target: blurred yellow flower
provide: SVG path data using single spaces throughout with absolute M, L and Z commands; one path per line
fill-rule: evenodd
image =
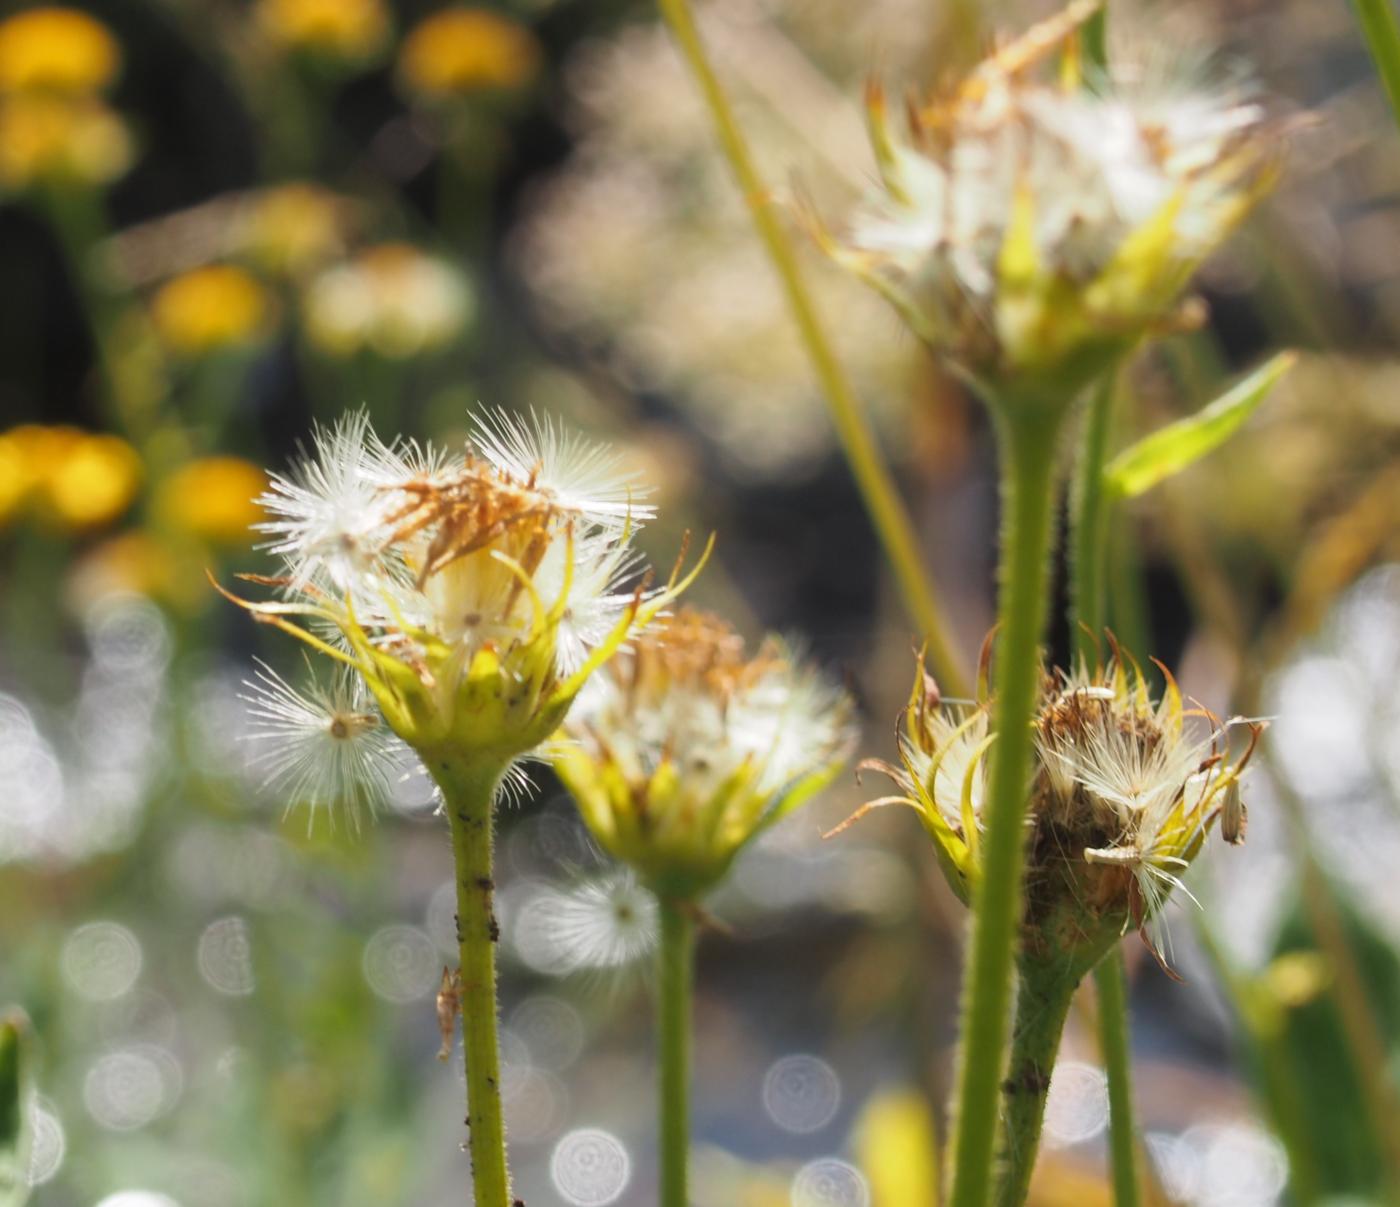
M 117 42 L 103 24 L 83 11 L 61 7 L 37 7 L 19 13 L 0 22 L 0 91 L 12 92 L 40 90 L 75 93 L 98 91 L 111 82 L 120 67 L 121 56 Z
M 208 543 L 225 545 L 250 544 L 254 538 L 250 526 L 266 517 L 256 500 L 268 487 L 267 477 L 259 467 L 237 457 L 213 456 L 193 460 L 177 469 L 160 483 L 155 492 L 154 514 L 163 527 L 193 536 Z
M 341 250 L 343 221 L 341 211 L 344 204 L 330 191 L 312 184 L 292 183 L 269 189 L 256 197 L 246 221 L 245 241 L 248 253 L 270 272 L 295 276 Z
M 424 19 L 409 33 L 400 51 L 398 66 L 400 76 L 411 90 L 430 96 L 449 96 L 484 89 L 510 89 L 531 80 L 538 68 L 540 53 L 534 35 L 525 27 L 488 10 L 460 7 L 445 9 Z
M 126 510 L 135 496 L 141 478 L 141 463 L 137 453 L 124 441 L 112 435 L 83 435 L 54 468 L 46 483 L 46 498 L 54 513 L 65 525 L 75 528 L 96 527 L 114 520 Z
M 856 1135 L 859 1164 L 870 1182 L 872 1207 L 935 1207 L 939 1200 L 937 1141 L 933 1116 L 925 1099 L 911 1090 L 880 1093 L 866 1105 L 857 1126 Z
M 309 338 L 331 355 L 344 356 L 368 348 L 385 357 L 400 358 L 411 356 L 446 342 L 471 318 L 475 302 L 467 280 L 444 260 L 427 255 L 408 244 L 386 243 L 364 250 L 353 259 L 331 267 L 316 276 L 307 289 L 303 301 Z
M 382 0 L 260 0 L 257 12 L 258 22 L 272 40 L 287 48 L 306 49 L 350 60 L 367 58 L 383 45 L 389 32 L 389 17 Z
M 65 527 L 79 530 L 100 526 L 121 516 L 135 497 L 143 470 L 138 455 L 126 442 L 115 436 L 89 433 L 69 426 L 22 425 L 0 435 L 0 520 L 11 520 L 28 505 Z
M 96 185 L 117 178 L 131 165 L 132 141 L 123 120 L 99 100 L 90 98 L 71 98 L 45 94 L 0 95 L 0 188 L 19 189 L 40 182 Z
M 195 356 L 247 342 L 257 334 L 268 313 L 270 300 L 264 287 L 244 269 L 225 264 L 205 266 L 185 273 L 165 283 L 156 293 L 151 303 L 151 317 L 158 332 L 173 349 L 186 355 Z

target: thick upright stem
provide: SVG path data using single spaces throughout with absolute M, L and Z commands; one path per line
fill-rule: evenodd
M 1043 409 L 1030 406 L 1013 415 L 998 411 L 1001 441 L 1003 526 L 1000 563 L 999 641 L 996 656 L 994 729 L 997 734 L 984 817 L 981 878 L 974 897 L 973 931 L 962 1005 L 962 1047 L 951 1207 L 984 1207 L 988 1200 L 1014 955 L 1021 912 L 1026 812 L 1032 753 L 1032 723 L 1042 670 L 1039 645 L 1047 614 L 1048 561 L 1054 506 L 1055 448 L 1063 407 L 1050 402 Z
M 1095 662 L 1104 619 L 1109 515 L 1104 473 L 1112 425 L 1115 377 L 1109 373 L 1091 397 L 1078 454 L 1070 544 L 1071 577 L 1070 639 L 1086 662 Z M 1108 1081 L 1110 1109 L 1110 1157 L 1116 1207 L 1136 1207 L 1139 1202 L 1124 961 L 1116 945 L 1094 971 L 1098 994 L 1099 1041 Z
M 689 1207 L 688 1186 L 689 1099 L 694 947 L 694 923 L 684 904 L 662 899 L 660 905 L 661 931 L 658 958 L 658 1011 L 660 1172 L 659 1207 Z
M 949 695 L 966 694 L 960 663 L 954 655 L 930 577 L 924 569 L 916 533 L 897 492 L 854 391 L 838 361 L 804 283 L 797 256 L 756 167 L 746 141 L 709 59 L 687 0 L 658 0 L 658 5 L 698 83 L 724 153 L 747 201 L 754 226 L 776 271 L 827 403 L 852 473 L 874 527 L 892 567 L 906 605 L 926 641 L 928 661 Z
M 467 1115 L 475 1207 L 511 1207 L 500 1085 L 496 953 L 499 930 L 494 911 L 492 796 L 504 768 L 494 765 L 482 767 L 448 757 L 425 760 L 444 797 L 454 851 L 459 951 L 460 994 L 467 1087 Z
M 1037 1154 L 1049 1086 L 1069 1007 L 1080 977 L 1047 963 L 1021 960 L 1010 1061 L 1002 1087 L 1004 1121 L 998 1159 L 996 1207 L 1018 1207 L 1026 1201 Z

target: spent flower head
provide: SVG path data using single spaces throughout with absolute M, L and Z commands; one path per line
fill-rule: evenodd
M 589 675 L 619 648 L 635 624 L 644 623 L 686 585 L 675 575 L 661 591 L 633 581 L 638 559 L 629 545 L 637 523 L 651 514 L 609 452 L 557 429 L 548 419 L 523 420 L 498 412 L 478 415 L 472 441 L 461 455 L 404 441 L 389 447 L 377 438 L 362 413 L 316 433 L 315 447 L 289 475 L 275 477 L 260 501 L 269 518 L 259 527 L 284 565 L 275 577 L 248 576 L 283 592 L 279 600 L 244 604 L 257 618 L 290 631 L 316 650 L 358 671 L 391 728 L 423 757 L 493 767 L 499 772 L 552 734 Z
M 554 753 L 554 765 L 596 839 L 607 851 L 636 870 L 648 886 L 664 897 L 689 900 L 714 886 L 746 843 L 822 789 L 838 771 L 851 747 L 850 705 L 844 693 L 805 665 L 782 642 L 769 638 L 755 654 L 746 654 L 742 638 L 720 617 L 687 608 L 657 621 L 590 683 L 564 727 L 568 738 Z
M 1023 933 L 1026 941 L 1069 950 L 1111 941 L 1130 927 L 1145 928 L 1159 921 L 1166 901 L 1217 821 L 1227 842 L 1241 842 L 1245 824 L 1240 784 L 1263 725 L 1237 717 L 1223 723 L 1200 708 L 1186 709 L 1174 679 L 1163 666 L 1166 688 L 1160 700 L 1153 700 L 1140 668 L 1116 647 L 1108 665 L 1045 677 L 1035 720 L 1035 759 L 1027 818 L 1027 873 Z M 863 805 L 838 831 L 875 807 L 896 803 L 913 807 L 933 840 L 937 857 L 953 890 L 967 903 L 980 876 L 984 798 L 996 743 L 990 698 L 965 705 L 943 701 L 921 664 L 899 733 L 900 767 L 869 759 L 861 766 L 886 772 L 899 791 Z M 1249 733 L 1245 750 L 1232 756 L 1229 739 L 1240 728 Z
M 1045 62 L 1099 6 L 1081 0 L 985 60 L 960 83 L 925 102 L 910 102 L 903 134 L 895 132 L 880 88 L 869 89 L 869 122 L 883 186 L 836 237 L 812 221 L 823 248 L 886 296 L 918 335 L 991 396 L 1020 394 L 1069 396 L 1150 330 L 1183 321 L 1182 295 L 1199 264 L 1218 246 L 1265 191 L 1274 175 L 1263 110 L 1235 85 L 1198 86 L 1160 56 L 1118 57 L 1106 77 L 1085 81 L 1071 70 L 1052 75 Z

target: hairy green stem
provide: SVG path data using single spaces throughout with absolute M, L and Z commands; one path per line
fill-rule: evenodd
M 1001 444 L 1003 525 L 1000 562 L 999 640 L 996 655 L 993 730 L 997 733 L 986 803 L 980 880 L 975 892 L 972 939 L 962 1004 L 962 1040 L 951 1207 L 984 1207 L 988 1199 L 1013 966 L 1021 915 L 1026 815 L 1032 751 L 1032 723 L 1042 673 L 1040 643 L 1047 615 L 1048 559 L 1051 541 L 1057 437 L 1064 408 L 1056 399 L 1041 405 L 1029 402 L 1013 412 L 995 406 Z
M 800 335 L 821 386 L 846 457 L 871 520 L 895 574 L 904 602 L 926 641 L 928 662 L 949 695 L 966 695 L 967 683 L 953 649 L 931 579 L 924 567 L 914 527 L 900 499 L 853 388 L 838 361 L 803 280 L 796 252 L 779 218 L 707 53 L 687 0 L 658 0 L 658 5 L 698 83 L 724 153 L 747 202 L 754 226 L 779 278 Z
M 1393 114 L 1400 123 L 1400 24 L 1391 0 L 1353 0 L 1353 5 L 1370 53 L 1385 90 Z
M 494 913 L 493 846 L 493 795 L 504 768 L 494 764 L 482 766 L 448 756 L 424 759 L 443 793 L 454 853 L 459 953 L 460 996 L 467 1088 L 467 1118 L 475 1207 L 511 1207 L 500 1084 L 496 955 L 499 930 Z
M 659 1207 L 688 1207 L 689 1096 L 693 973 L 695 938 L 694 921 L 684 902 L 659 899 L 661 928 L 658 958 L 658 993 L 660 1177 Z
M 1108 373 L 1091 396 L 1078 453 L 1070 538 L 1071 586 L 1070 637 L 1081 658 L 1096 662 L 1106 600 L 1105 586 L 1110 509 L 1104 474 L 1112 425 L 1116 376 Z M 1135 1207 L 1139 1204 L 1124 961 L 1117 944 L 1094 971 L 1098 994 L 1099 1044 L 1108 1082 L 1110 1110 L 1110 1161 L 1116 1207 Z
M 1010 1059 L 1002 1085 L 1003 1123 L 997 1163 L 996 1207 L 1018 1207 L 1026 1201 L 1038 1149 L 1049 1086 L 1071 1001 L 1081 978 L 1081 971 L 1023 957 L 1018 962 L 1019 978 Z

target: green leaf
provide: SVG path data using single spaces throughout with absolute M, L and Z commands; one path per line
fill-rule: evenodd
M 32 1049 L 28 1020 L 16 1009 L 0 1017 L 0 1207 L 20 1207 L 29 1197 L 28 1173 L 32 1139 L 32 1115 L 30 1110 Z
M 1110 491 L 1122 498 L 1136 497 L 1214 451 L 1242 425 L 1297 360 L 1296 352 L 1285 352 L 1277 355 L 1221 396 L 1196 413 L 1149 434 L 1114 458 L 1105 469 L 1106 483 Z

